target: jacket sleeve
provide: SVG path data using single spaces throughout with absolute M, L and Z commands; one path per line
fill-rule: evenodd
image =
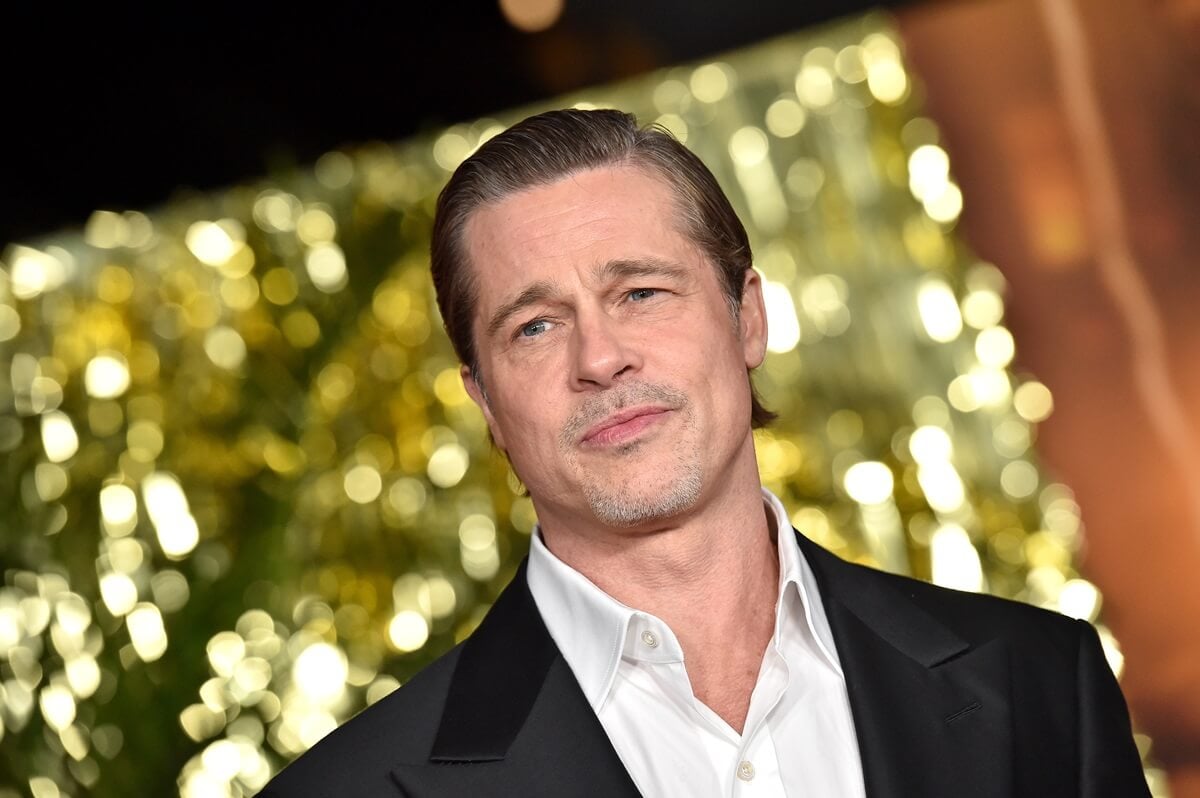
M 1077 670 L 1080 791 L 1081 798 L 1133 798 L 1150 795 L 1138 752 L 1134 744 L 1129 716 L 1125 701 L 1114 675 L 1107 662 L 1096 630 L 1086 621 L 1078 621 L 1085 628 L 1081 631 Z

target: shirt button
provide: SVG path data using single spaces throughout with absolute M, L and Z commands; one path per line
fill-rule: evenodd
M 659 645 L 659 641 L 656 635 L 652 631 L 646 630 L 641 633 L 641 641 L 647 646 L 651 648 L 655 648 Z
M 755 775 L 755 770 L 751 762 L 743 760 L 745 761 L 740 762 L 737 768 L 736 775 L 741 780 L 747 782 L 751 781 Z

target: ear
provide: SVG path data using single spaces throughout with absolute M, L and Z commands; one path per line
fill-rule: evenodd
M 491 407 L 482 387 L 477 383 L 469 367 L 463 364 L 460 369 L 460 374 L 467 392 L 470 397 L 482 412 L 496 446 L 502 451 L 507 451 L 502 435 L 494 417 Z
M 760 366 L 765 357 L 768 327 L 762 289 L 761 277 L 754 268 L 748 268 L 745 275 L 739 317 L 739 331 L 741 335 L 746 364 L 750 370 Z

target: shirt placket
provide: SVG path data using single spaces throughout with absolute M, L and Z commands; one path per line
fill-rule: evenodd
M 731 778 L 729 795 L 735 798 L 783 798 L 786 794 L 779 767 L 777 751 L 770 730 L 770 719 L 788 687 L 790 670 L 778 647 L 777 642 L 773 640 L 767 652 L 755 687 L 739 747 L 737 761 Z

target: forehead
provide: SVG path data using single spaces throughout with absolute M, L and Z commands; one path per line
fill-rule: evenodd
M 557 273 L 580 267 L 591 267 L 615 258 L 654 257 L 692 260 L 697 250 L 680 228 L 676 197 L 663 177 L 652 171 L 625 165 L 577 172 L 552 183 L 532 187 L 481 207 L 470 216 L 464 230 L 464 242 L 481 300 L 498 290 L 520 290 L 520 283 L 535 279 L 553 279 Z

